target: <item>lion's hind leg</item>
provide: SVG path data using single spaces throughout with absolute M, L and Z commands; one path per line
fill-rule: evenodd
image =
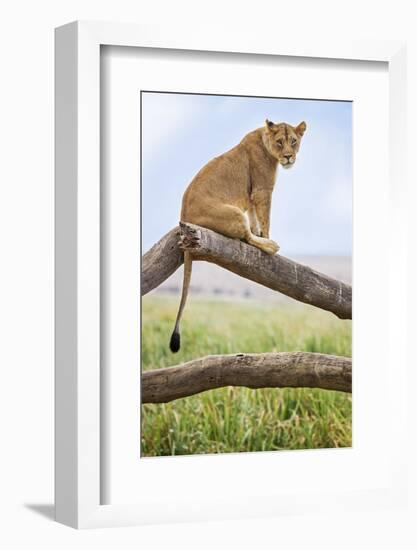
M 213 208 L 209 214 L 202 214 L 188 221 L 207 228 L 229 237 L 243 240 L 271 255 L 275 254 L 279 249 L 278 244 L 271 240 L 254 235 L 251 230 L 248 218 L 241 209 L 232 205 L 221 205 Z

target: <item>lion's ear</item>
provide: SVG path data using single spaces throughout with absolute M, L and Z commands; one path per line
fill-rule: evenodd
M 298 136 L 302 137 L 306 130 L 307 126 L 305 122 L 303 120 L 296 128 L 295 130 Z
M 267 119 L 266 118 L 265 123 L 266 129 L 271 130 L 273 128 L 274 124 L 274 123 L 270 121 Z

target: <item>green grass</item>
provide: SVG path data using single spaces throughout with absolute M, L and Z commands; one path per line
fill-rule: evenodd
M 253 389 L 230 387 L 213 390 L 165 404 L 147 404 L 142 406 L 142 456 L 151 456 L 292 449 L 351 447 L 351 395 L 343 393 L 316 389 Z M 332 314 L 301 304 L 267 304 L 249 301 L 236 302 L 190 299 L 187 305 L 182 325 L 181 337 L 182 341 L 181 351 L 173 355 L 168 346 L 179 300 L 148 295 L 142 301 L 142 369 L 147 370 L 169 366 L 209 354 L 222 354 L 242 352 L 297 351 L 310 351 L 338 355 L 351 356 L 351 321 L 340 321 Z

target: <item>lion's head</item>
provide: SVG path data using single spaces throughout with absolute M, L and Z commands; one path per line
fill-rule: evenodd
M 276 158 L 281 165 L 287 169 L 293 166 L 295 162 L 297 154 L 299 150 L 301 139 L 307 127 L 305 121 L 301 122 L 298 126 L 294 127 L 286 123 L 273 123 L 267 119 L 265 122 L 265 129 L 263 135 L 264 144 L 271 155 Z

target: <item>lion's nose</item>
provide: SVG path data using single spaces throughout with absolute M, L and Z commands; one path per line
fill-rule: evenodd
M 292 155 L 293 154 L 286 154 L 288 155 L 284 155 L 284 159 L 285 158 L 289 161 L 291 159 Z

